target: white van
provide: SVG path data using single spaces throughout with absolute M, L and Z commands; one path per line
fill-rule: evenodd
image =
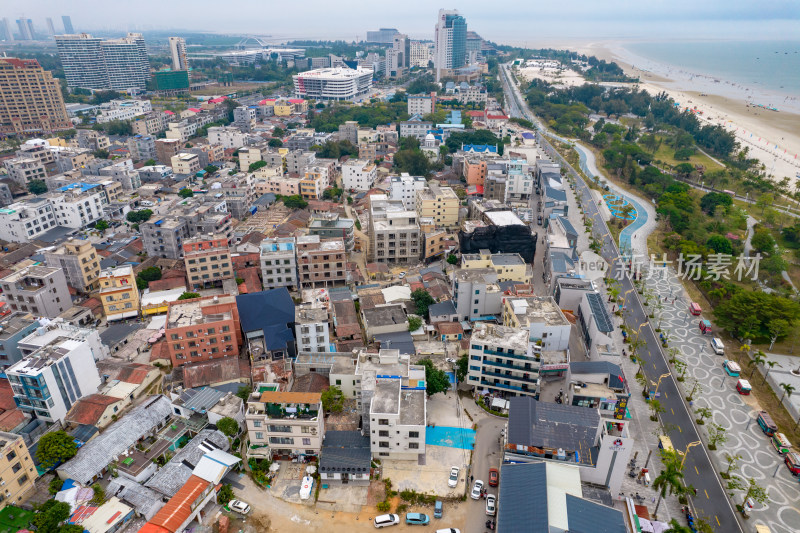
M 384 515 L 375 516 L 374 523 L 375 528 L 382 528 L 400 524 L 399 516 L 396 514 L 384 514 Z
M 711 347 L 715 354 L 720 355 L 724 355 L 724 346 L 720 338 L 713 338 L 710 342 Z
M 147 200 L 144 200 L 140 201 L 140 206 L 147 207 L 151 207 L 155 205 L 154 202 Z

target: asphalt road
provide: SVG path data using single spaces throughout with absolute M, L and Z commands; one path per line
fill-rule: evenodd
M 502 461 L 501 449 L 498 440 L 501 431 L 506 425 L 507 419 L 487 415 L 478 421 L 478 425 L 472 459 L 472 476 L 483 481 L 490 494 L 498 495 L 499 487 L 488 487 L 488 472 L 490 468 L 500 468 Z M 469 494 L 473 483 L 468 481 L 467 500 L 464 504 L 468 507 L 466 523 L 469 527 L 469 532 L 488 531 L 483 527 L 488 517 L 485 513 L 485 500 L 481 499 L 477 501 L 470 499 Z
M 639 332 L 639 338 L 646 343 L 639 351 L 644 373 L 652 383 L 658 383 L 659 376 L 670 374 L 662 379 L 658 388 L 659 400 L 665 411 L 661 416 L 661 422 L 665 427 L 674 428 L 669 435 L 676 450 L 685 451 L 690 443 L 700 441 L 694 419 L 671 372 L 658 340 L 632 282 L 628 276 L 624 276 L 620 284 L 621 295 L 624 299 L 625 310 L 623 316 L 626 326 Z M 698 515 L 706 520 L 717 531 L 727 533 L 743 531 L 729 499 L 711 462 L 705 446 L 701 444 L 688 450 L 684 468 L 684 482 L 698 491 L 692 501 Z M 586 214 L 593 222 L 592 231 L 602 244 L 601 254 L 611 267 L 611 273 L 616 272 L 622 264 L 619 253 L 587 185 L 579 178 L 576 182 L 576 193 L 581 199 Z M 508 79 L 502 75 L 507 104 L 511 103 L 510 108 L 511 115 L 522 117 L 541 125 L 523 103 L 517 101 L 517 91 L 511 88 Z M 658 463 L 651 460 L 652 479 L 658 474 L 652 466 Z

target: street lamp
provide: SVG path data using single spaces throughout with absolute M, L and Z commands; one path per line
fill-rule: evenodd
M 683 452 L 678 451 L 678 453 L 682 455 L 683 457 L 682 461 L 681 462 L 681 470 L 682 470 L 687 457 L 689 449 L 695 446 L 703 444 L 700 440 L 689 443 L 686 448 Z
M 660 386 L 662 379 L 666 377 L 671 376 L 671 373 L 666 373 L 659 376 L 658 381 L 657 383 L 653 383 L 651 380 L 651 385 L 655 385 L 656 387 L 654 394 L 658 394 L 658 390 Z

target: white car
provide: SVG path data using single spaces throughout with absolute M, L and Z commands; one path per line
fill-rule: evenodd
M 249 505 L 242 501 L 234 499 L 229 502 L 228 507 L 231 511 L 236 512 L 243 515 L 247 515 L 251 509 Z
M 457 363 L 456 359 L 452 358 L 446 358 L 446 362 L 451 364 L 455 364 Z
M 489 494 L 486 498 L 486 515 L 494 516 L 496 512 L 496 495 Z
M 454 466 L 451 469 L 448 481 L 448 485 L 450 488 L 454 488 L 457 486 L 459 474 L 460 472 L 459 468 Z
M 471 498 L 476 500 L 480 499 L 483 490 L 484 484 L 482 480 L 475 480 L 472 490 L 470 494 Z
M 380 515 L 374 518 L 374 528 L 382 528 L 397 525 L 401 522 L 398 514 L 386 514 L 384 515 Z
M 404 279 L 404 278 L 406 274 L 406 272 L 400 272 L 398 278 L 400 279 Z
M 440 529 L 435 531 L 435 533 L 460 533 L 460 530 L 456 528 L 447 528 L 445 529 Z

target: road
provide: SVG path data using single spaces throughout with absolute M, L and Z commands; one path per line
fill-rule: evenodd
M 482 480 L 484 484 L 488 484 L 488 472 L 490 468 L 500 468 L 502 461 L 500 444 L 498 440 L 501 431 L 506 425 L 507 419 L 486 415 L 478 419 L 475 445 L 472 457 L 472 474 L 474 478 Z M 469 496 L 472 486 L 471 481 L 468 485 L 467 501 L 462 504 L 467 506 L 467 518 L 466 523 L 470 525 L 469 531 L 486 531 L 480 524 L 484 524 L 488 518 L 485 513 L 485 500 L 472 500 Z M 487 486 L 490 494 L 498 495 L 498 488 L 492 488 Z
M 628 275 L 623 275 L 619 285 L 625 308 L 623 318 L 629 329 L 637 331 L 641 340 L 645 343 L 638 353 L 643 362 L 642 367 L 646 376 L 654 385 L 658 383 L 659 400 L 665 411 L 661 417 L 662 425 L 667 428 L 675 428 L 668 433 L 676 450 L 685 451 L 690 443 L 701 440 L 694 422 L 694 418 L 671 372 L 670 368 L 631 279 Z M 684 482 L 697 490 L 697 495 L 693 499 L 693 505 L 698 515 L 706 520 L 715 530 L 726 533 L 743 532 L 741 525 L 703 444 L 688 450 L 684 468 Z M 611 267 L 612 274 L 624 270 L 624 263 L 588 187 L 578 174 L 574 173 L 576 180 L 576 195 L 580 198 L 587 217 L 593 221 L 592 231 L 602 246 L 601 254 Z M 539 127 L 541 132 L 547 134 L 542 125 L 530 111 L 516 88 L 510 80 L 510 76 L 505 65 L 502 76 L 507 103 L 514 102 L 510 106 L 512 115 L 530 120 Z M 557 158 L 551 149 L 551 156 Z M 548 143 L 542 142 L 544 148 Z

